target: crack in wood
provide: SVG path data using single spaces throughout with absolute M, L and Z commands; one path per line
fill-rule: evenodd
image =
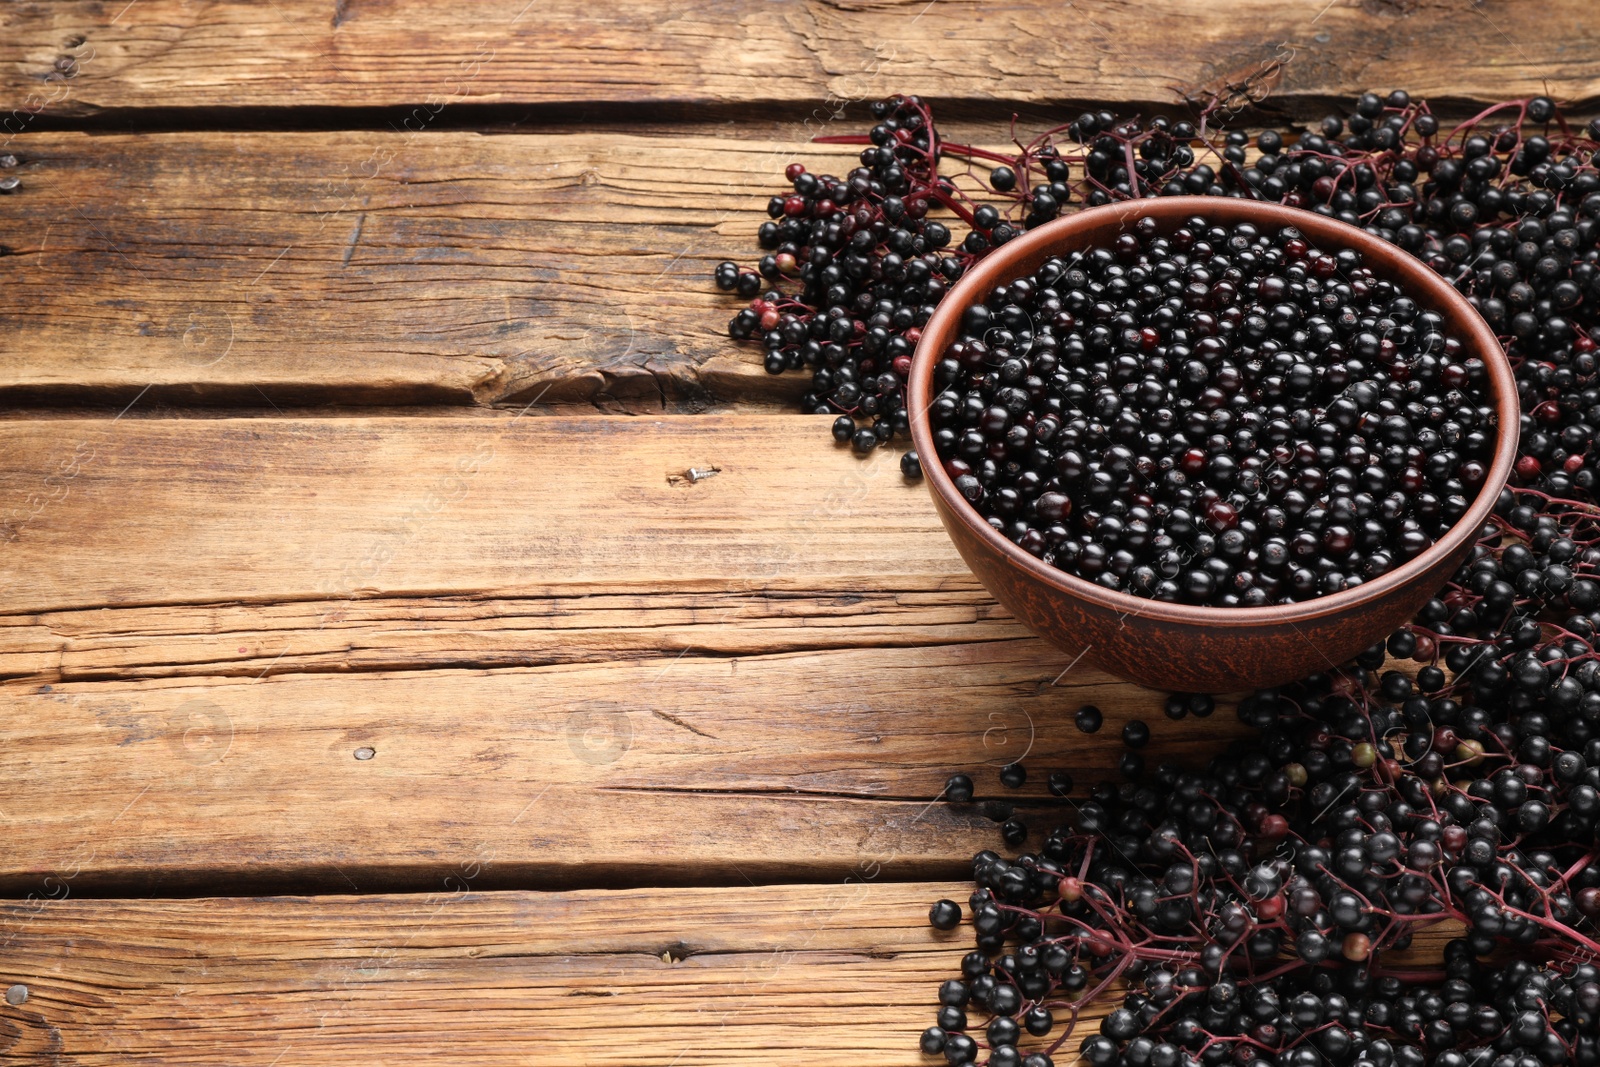
M 697 728 L 680 718 L 658 709 L 653 708 L 649 710 L 653 716 L 682 728 L 693 734 L 707 739 L 720 740 L 716 735 Z
M 367 212 L 361 212 L 356 223 L 347 247 L 342 258 L 341 267 L 347 268 L 361 238 L 367 216 Z

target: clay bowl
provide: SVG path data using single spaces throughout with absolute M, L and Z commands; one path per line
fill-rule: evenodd
M 1364 231 L 1311 212 L 1243 200 L 1171 196 L 1088 209 L 1025 233 L 980 262 L 948 293 L 924 329 L 909 372 L 908 395 L 912 433 L 938 513 L 962 557 L 992 595 L 1030 629 L 1057 646 L 1123 678 L 1149 686 L 1178 691 L 1229 692 L 1280 684 L 1345 662 L 1407 621 L 1458 567 L 1491 512 L 1515 459 L 1519 427 L 1519 407 L 1511 368 L 1492 331 L 1456 291 L 1420 261 Z M 1488 368 L 1489 391 L 1499 416 L 1496 447 L 1488 476 L 1465 516 L 1421 556 L 1356 588 L 1291 605 L 1231 609 L 1166 603 L 1116 592 L 1056 569 L 1001 536 L 961 497 L 937 457 L 928 418 L 934 366 L 956 337 L 964 311 L 998 285 L 1032 272 L 1047 258 L 1110 242 L 1141 218 L 1152 217 L 1168 233 L 1194 215 L 1226 224 L 1247 221 L 1268 230 L 1294 225 L 1321 251 L 1355 248 L 1374 272 L 1398 284 L 1413 300 L 1445 317 L 1445 332 L 1459 338 Z

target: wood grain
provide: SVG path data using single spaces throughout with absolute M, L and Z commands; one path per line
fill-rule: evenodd
M 125 403 L 151 385 L 142 403 L 240 403 L 264 409 L 303 403 L 593 403 L 608 411 L 696 410 L 729 399 L 791 403 L 808 384 L 805 376 L 769 377 L 755 351 L 731 343 L 723 329 L 738 304 L 710 285 L 711 266 L 725 258 L 750 259 L 767 198 L 789 158 L 848 168 L 856 150 L 791 141 L 730 141 L 706 135 L 694 136 L 318 133 L 29 136 L 16 146 L 23 189 L 0 203 L 0 355 L 0 397 L 14 402 L 108 400 Z
M 26 983 L 29 1000 L 19 1008 L 0 1004 L 0 1056 L 72 1058 L 72 1062 L 107 1066 L 152 1057 L 166 1064 L 387 1064 L 439 1058 L 462 1064 L 706 1065 L 772 1063 L 916 1063 L 916 1035 L 932 1016 L 938 982 L 959 970 L 960 944 L 926 927 L 926 908 L 938 896 L 965 891 L 951 884 L 884 885 L 862 880 L 804 887 L 537 894 L 479 892 L 470 872 L 461 871 L 419 896 L 135 902 L 69 900 L 0 915 L 3 981 Z
M 1169 105 L 1180 95 L 1253 82 L 1287 108 L 1306 110 L 1369 88 L 1401 87 L 1458 102 L 1497 100 L 1544 90 L 1586 104 L 1600 87 L 1595 27 L 1587 0 L 1556 0 L 1536 5 L 1499 0 L 1464 6 L 1451 0 L 1238 0 L 1228 4 L 1150 4 L 1113 0 L 1062 10 L 1041 0 L 998 7 L 986 0 L 860 2 L 725 0 L 690 5 L 672 0 L 625 0 L 599 5 L 571 0 L 495 0 L 474 5 L 470 19 L 445 6 L 386 0 L 188 3 L 183 0 L 144 0 L 127 5 L 79 1 L 6 5 L 0 38 L 16 42 L 15 57 L 0 75 L 0 99 L 22 127 L 31 108 L 69 117 L 140 108 L 220 108 L 259 122 L 258 108 L 406 106 L 412 128 L 428 128 L 449 107 L 569 105 L 576 118 L 596 111 L 634 121 L 653 112 L 695 117 L 710 105 L 746 112 L 777 103 L 819 119 L 839 103 L 901 91 L 948 99 L 1038 104 L 1108 100 Z M 1273 62 L 1291 56 L 1277 75 Z
M 893 879 L 956 875 L 976 850 L 994 846 L 1011 803 L 1035 811 L 1040 835 L 1070 814 L 1044 797 L 1045 771 L 1069 768 L 1088 786 L 1113 775 L 1122 721 L 1142 716 L 1157 734 L 1147 756 L 1201 766 L 1229 738 L 1245 733 L 1226 707 L 1211 721 L 1170 724 L 1159 716 L 1162 695 L 1115 682 L 1030 638 L 910 649 L 856 649 L 760 656 L 663 656 L 526 669 L 410 671 L 6 687 L 11 714 L 0 727 L 0 807 L 9 817 L 0 888 L 36 893 L 50 875 L 96 891 L 259 891 L 262 886 L 373 890 L 424 887 L 483 849 L 497 853 L 493 885 L 725 884 L 838 877 L 863 864 L 880 864 Z M 933 801 L 958 769 L 976 774 L 984 803 L 958 806 Z M 998 767 L 1025 754 L 1036 775 L 1031 788 L 1014 793 L 998 786 Z M 1072 713 L 1089 701 L 1106 709 L 1108 725 L 1090 738 L 1075 731 Z
M 28 986 L 24 1005 L 0 1004 L 0 1053 L 20 1062 L 68 1062 L 99 1067 L 155 1060 L 171 1065 L 390 1064 L 437 1058 L 475 1066 L 544 1064 L 643 1067 L 857 1063 L 898 1067 L 919 1063 L 916 1034 L 933 1020 L 938 982 L 956 975 L 970 932 L 936 933 L 926 925 L 926 907 L 941 895 L 963 900 L 969 888 L 959 883 L 886 884 L 865 873 L 829 885 L 552 893 L 481 893 L 472 870 L 452 874 L 425 895 L 163 901 L 65 900 L 0 908 L 0 981 Z M 1426 931 L 1408 955 L 1438 954 L 1444 933 Z M 1101 1011 L 1090 1008 L 1077 1035 L 1091 1034 Z M 1050 1039 L 1026 1039 L 1030 1052 Z
M 1111 767 L 1123 718 L 1158 715 L 1160 695 L 1119 684 L 1019 631 L 980 595 L 941 530 L 921 487 L 905 485 L 892 452 L 864 462 L 821 441 L 818 421 L 784 416 L 566 419 L 502 416 L 422 419 L 51 420 L 0 424 L 0 500 L 23 514 L 0 553 L 9 609 L 0 642 L 14 714 L 0 726 L 0 807 L 11 821 L 0 885 L 21 890 L 68 869 L 93 886 L 417 886 L 489 839 L 507 852 L 500 874 L 529 884 L 768 879 L 847 871 L 865 855 L 894 856 L 897 878 L 949 873 L 994 838 L 993 810 L 927 806 L 953 770 L 1000 765 L 1021 754 L 1094 780 Z M 1239 726 L 1227 715 L 1157 731 L 1172 756 L 1199 763 Z M 1107 730 L 1086 739 L 1069 722 L 1084 701 L 1107 708 Z
M 663 655 L 750 656 L 831 649 L 916 647 L 1025 638 L 1028 633 L 979 587 L 962 588 L 954 575 L 938 590 L 765 593 L 746 591 L 479 599 L 467 596 L 83 609 L 0 618 L 0 677 L 40 684 L 90 680 L 237 676 L 465 667 L 527 667 Z
M 904 483 L 895 452 L 882 449 L 865 462 L 832 445 L 823 419 L 779 415 L 575 419 L 497 414 L 454 418 L 205 419 L 63 419 L 0 422 L 0 537 L 0 573 L 9 614 L 92 607 L 360 600 L 388 595 L 500 597 L 610 593 L 937 590 L 952 579 L 970 590 L 972 582 L 941 528 L 923 488 Z

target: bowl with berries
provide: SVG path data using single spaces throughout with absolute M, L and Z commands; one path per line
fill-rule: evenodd
M 1031 229 L 976 263 L 947 294 L 920 335 L 906 382 L 911 434 L 937 509 L 964 560 L 1001 603 L 1039 635 L 1123 678 L 1167 688 L 1220 692 L 1278 684 L 1344 662 L 1407 620 L 1448 579 L 1483 532 L 1516 459 L 1520 414 L 1514 374 L 1494 333 L 1464 297 L 1420 260 L 1355 226 L 1316 213 L 1240 198 L 1169 196 L 1100 206 Z

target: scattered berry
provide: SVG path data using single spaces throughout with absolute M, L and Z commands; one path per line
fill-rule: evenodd
M 962 916 L 961 909 L 955 902 L 948 899 L 941 899 L 931 907 L 929 915 L 930 924 L 938 930 L 952 930 L 960 923 Z
M 1138 749 L 1145 747 L 1149 742 L 1151 735 L 1148 725 L 1141 720 L 1135 719 L 1127 722 L 1124 726 L 1122 732 L 1123 743 L 1129 748 Z
M 974 783 L 968 775 L 959 773 L 952 776 L 947 780 L 944 791 L 944 795 L 947 800 L 954 803 L 970 803 L 974 796 Z
M 1099 708 L 1093 705 L 1084 705 L 1077 712 L 1074 719 L 1076 727 L 1081 733 L 1092 734 L 1098 731 L 1103 723 L 1103 715 Z

